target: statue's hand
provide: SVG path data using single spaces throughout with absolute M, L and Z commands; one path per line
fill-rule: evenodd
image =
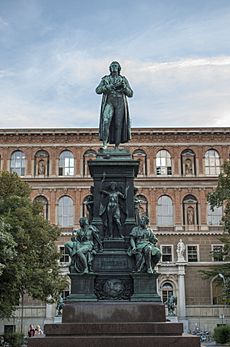
M 115 89 L 118 91 L 123 91 L 125 87 L 125 85 L 124 81 L 123 81 L 119 82 L 119 83 L 115 85 Z
M 131 252 L 132 254 L 136 254 L 137 250 L 136 252 L 136 248 L 132 248 Z
M 111 91 L 115 89 L 113 85 L 112 84 L 108 84 L 106 87 L 108 91 Z

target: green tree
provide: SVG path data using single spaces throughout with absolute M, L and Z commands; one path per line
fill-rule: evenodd
M 6 318 L 12 316 L 15 309 L 23 300 L 25 293 L 35 299 L 39 299 L 45 302 L 50 302 L 54 301 L 58 298 L 59 294 L 67 285 L 67 279 L 60 274 L 58 262 L 60 255 L 57 251 L 55 243 L 60 234 L 60 229 L 52 225 L 42 217 L 42 206 L 38 203 L 33 203 L 30 198 L 30 186 L 19 178 L 16 173 L 2 172 L 0 175 L 0 318 Z
M 220 241 L 224 244 L 221 256 L 223 256 L 225 262 L 230 262 L 230 162 L 226 161 L 223 166 L 223 169 L 218 178 L 218 183 L 217 188 L 213 192 L 208 195 L 208 201 L 212 210 L 217 207 L 223 207 L 224 213 L 222 220 L 222 224 L 224 228 L 224 234 L 220 237 Z M 230 268 L 229 263 L 224 263 L 220 265 L 217 265 L 208 271 L 205 271 L 205 275 L 210 278 L 215 276 L 221 274 L 220 283 L 222 278 L 222 282 L 224 290 L 224 294 L 226 303 L 230 303 Z

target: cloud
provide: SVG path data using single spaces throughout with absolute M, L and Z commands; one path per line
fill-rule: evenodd
M 227 126 L 230 122 L 227 120 L 230 108 L 230 88 L 229 84 L 230 72 L 230 57 L 210 57 L 201 59 L 187 59 L 169 62 L 149 64 L 148 63 L 134 62 L 127 64 L 127 73 L 135 91 L 135 97 L 133 101 L 130 101 L 133 118 L 133 123 L 138 126 Z
M 8 11 L 8 16 L 0 17 L 0 30 L 3 25 L 8 33 L 4 39 L 10 59 L 5 59 L 0 71 L 0 107 L 1 115 L 0 126 L 5 127 L 41 127 L 97 126 L 98 122 L 101 97 L 95 94 L 95 89 L 102 76 L 109 73 L 107 68 L 112 60 L 120 61 L 123 74 L 127 77 L 134 91 L 134 97 L 128 101 L 134 126 L 180 126 L 226 125 L 230 106 L 230 88 L 229 84 L 230 72 L 230 55 L 204 54 L 207 47 L 211 47 L 211 37 L 222 42 L 223 47 L 225 42 L 213 34 L 220 22 L 226 23 L 229 14 L 218 17 L 214 23 L 215 13 L 200 11 L 200 15 L 187 9 L 188 15 L 182 14 L 182 20 L 178 22 L 178 13 L 183 10 L 170 4 L 170 11 L 165 11 L 162 18 L 162 8 L 151 6 L 154 11 L 154 22 L 148 13 L 145 24 L 144 16 L 150 7 L 135 1 L 134 8 L 135 15 L 129 14 L 135 21 L 127 27 L 127 33 L 119 29 L 124 27 L 124 13 L 129 13 L 127 7 L 121 15 L 117 8 L 111 21 L 109 19 L 113 14 L 113 10 L 100 8 L 101 15 L 97 17 L 92 11 L 86 12 L 86 5 L 77 19 L 71 15 L 71 20 L 67 20 L 68 11 L 65 12 L 65 20 L 61 21 L 62 17 L 55 21 L 59 7 L 49 17 L 43 3 L 33 0 L 28 7 L 26 1 L 21 1 L 14 11 Z M 205 41 L 205 50 L 200 53 L 194 47 L 201 47 Z M 114 27 L 106 30 L 108 23 L 113 23 Z M 24 15 L 18 20 L 18 12 Z M 207 22 L 202 21 L 207 13 Z M 225 38 L 227 33 L 220 37 Z M 141 25 L 135 20 L 139 19 Z M 138 7 L 139 12 L 135 12 Z
M 8 27 L 9 24 L 8 23 L 4 18 L 0 16 L 0 30 L 4 30 L 7 26 Z
M 66 107 L 63 109 L 56 105 L 45 105 L 27 102 L 26 100 L 21 99 L 14 96 L 10 97 L 8 96 L 6 102 L 0 101 L 1 116 L 0 123 L 0 128 L 23 128 L 30 127 L 34 128 L 53 127 L 91 127 L 93 122 L 95 127 L 97 126 L 97 122 L 95 118 L 93 113 L 80 107 Z

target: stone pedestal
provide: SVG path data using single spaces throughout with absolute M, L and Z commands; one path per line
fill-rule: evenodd
M 134 179 L 137 175 L 139 162 L 132 159 L 130 153 L 125 150 L 104 150 L 98 153 L 96 160 L 89 161 L 89 169 L 94 182 L 93 197 L 92 224 L 98 228 L 103 245 L 103 252 L 95 254 L 92 264 L 93 272 L 87 274 L 71 273 L 71 293 L 64 305 L 63 310 L 62 324 L 50 324 L 45 326 L 45 337 L 36 337 L 29 339 L 29 347 L 117 347 L 167 347 L 171 346 L 178 347 L 200 347 L 199 336 L 182 336 L 183 324 L 179 323 L 166 322 L 165 307 L 161 302 L 156 286 L 157 274 L 135 273 L 136 265 L 134 256 L 128 256 L 127 251 L 130 244 L 129 233 L 135 225 L 134 192 Z M 109 192 L 115 192 L 111 187 L 112 182 L 116 183 L 116 191 L 120 193 L 114 199 L 119 198 L 119 214 L 124 238 L 120 237 L 114 225 L 112 239 L 110 239 L 104 213 L 107 205 Z
M 133 291 L 134 293 L 131 298 L 131 301 L 139 301 L 143 302 L 147 301 L 156 302 L 161 302 L 161 299 L 157 292 L 156 284 L 157 274 L 139 273 L 134 273 L 130 276 L 133 278 Z
M 200 347 L 199 337 L 195 336 L 182 336 L 183 324 L 177 323 L 165 322 L 165 309 L 163 304 L 147 302 L 146 303 L 136 302 L 110 302 L 86 303 L 80 302 L 65 304 L 63 311 L 63 324 L 50 324 L 45 326 L 45 331 L 46 337 L 34 337 L 29 339 L 28 347 L 74 347 L 78 346 L 85 347 L 138 347 L 142 346 L 149 347 L 167 347 L 171 346 L 180 347 Z
M 73 274 L 69 274 L 69 276 L 71 280 L 71 293 L 68 298 L 72 301 L 97 301 L 97 298 L 94 292 L 95 275 L 95 274 L 88 273 L 90 274 L 85 274 L 71 273 Z
M 127 192 L 125 199 L 120 201 L 121 205 L 121 212 L 122 232 L 124 236 L 128 236 L 130 230 L 135 224 L 135 217 L 133 200 L 134 198 L 134 179 L 137 175 L 139 166 L 139 160 L 133 160 L 128 150 L 104 150 L 98 153 L 96 160 L 90 161 L 88 162 L 89 170 L 94 182 L 94 188 L 93 197 L 94 201 L 93 214 L 93 219 L 92 223 L 100 229 L 101 237 L 106 239 L 108 236 L 105 229 L 103 229 L 103 217 L 100 213 L 106 203 L 106 196 L 103 196 L 102 190 L 108 190 L 112 182 L 116 183 L 118 190 L 124 194 Z M 115 238 L 118 237 L 115 229 L 114 234 Z

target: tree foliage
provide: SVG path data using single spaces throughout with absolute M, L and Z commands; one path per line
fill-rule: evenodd
M 223 258 L 226 263 L 213 267 L 210 271 L 206 271 L 205 273 L 207 277 L 212 277 L 222 273 L 223 277 L 224 294 L 226 302 L 230 303 L 230 267 L 228 262 L 230 261 L 230 162 L 226 161 L 223 166 L 223 169 L 218 178 L 218 182 L 217 187 L 213 192 L 208 195 L 208 201 L 212 210 L 216 207 L 223 207 L 224 213 L 222 220 L 222 224 L 224 229 L 224 234 L 220 237 L 220 241 L 224 244 L 223 248 L 222 253 Z
M 0 175 L 0 318 L 10 317 L 17 306 L 20 302 L 20 298 L 26 293 L 35 299 L 39 299 L 46 302 L 57 299 L 60 293 L 66 286 L 67 282 L 66 278 L 60 275 L 58 260 L 60 256 L 56 249 L 55 242 L 60 234 L 60 229 L 46 221 L 41 214 L 42 206 L 38 203 L 31 202 L 29 185 L 20 179 L 16 174 L 3 171 Z

